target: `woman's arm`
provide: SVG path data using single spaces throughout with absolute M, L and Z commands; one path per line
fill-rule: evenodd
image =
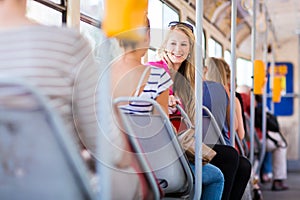
M 165 91 L 161 93 L 156 99 L 156 100 L 160 105 L 167 115 L 169 115 L 168 111 L 169 97 L 169 89 L 165 89 L 167 90 L 163 90 Z
M 236 102 L 235 107 L 236 105 L 235 109 L 235 113 L 237 120 L 237 124 L 238 126 L 236 130 L 238 135 L 240 139 L 243 139 L 245 134 L 244 126 L 243 121 L 242 112 L 241 105 L 238 99 L 239 98 L 235 98 L 235 104 Z
M 231 109 L 230 104 L 231 103 L 228 103 L 226 113 L 226 118 L 228 126 L 229 130 L 230 128 L 230 113 Z M 234 130 L 237 131 L 239 126 L 238 124 L 239 122 L 238 117 L 236 113 L 236 109 L 235 112 L 234 119 L 234 123 L 235 127 L 234 125 Z M 237 102 L 237 97 L 236 100 Z M 230 98 L 229 101 L 230 102 Z

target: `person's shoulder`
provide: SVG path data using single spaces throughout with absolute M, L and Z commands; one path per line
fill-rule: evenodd
M 32 30 L 36 32 L 37 34 L 40 33 L 44 35 L 44 37 L 48 37 L 49 40 L 55 40 L 60 41 L 63 43 L 68 43 L 73 45 L 77 42 L 86 40 L 79 31 L 79 30 L 72 28 L 71 28 L 64 26 L 60 27 L 56 26 L 50 26 L 40 25 L 38 26 L 32 27 Z M 50 34 L 53 37 L 49 38 Z
M 204 81 L 203 84 L 204 91 L 212 91 L 217 94 L 219 95 L 223 94 L 224 96 L 226 95 L 227 97 L 226 91 L 223 85 L 217 82 L 211 81 Z
M 77 29 L 67 27 L 65 26 L 52 26 L 37 24 L 39 25 L 33 25 L 24 27 L 22 31 L 29 31 L 38 33 L 39 32 L 58 33 L 58 34 L 71 35 L 77 36 L 80 35 L 79 31 L 75 30 Z
M 212 81 L 205 81 L 204 80 L 203 85 L 207 87 L 222 88 L 224 89 L 223 85 L 220 83 Z

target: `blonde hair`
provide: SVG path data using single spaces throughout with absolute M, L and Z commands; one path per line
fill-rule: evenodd
M 163 58 L 163 52 L 165 49 L 169 38 L 171 33 L 175 30 L 183 32 L 187 36 L 189 40 L 190 46 L 190 51 L 188 58 L 183 62 L 181 64 L 175 77 L 173 86 L 173 90 L 175 94 L 180 98 L 184 105 L 187 113 L 192 121 L 194 121 L 195 113 L 195 91 L 194 93 L 195 85 L 195 37 L 191 29 L 186 26 L 187 25 L 181 24 L 176 24 L 178 25 L 171 26 L 161 47 L 159 50 L 159 55 Z
M 228 66 L 229 71 L 230 69 L 226 62 L 221 59 L 213 57 L 210 57 L 205 59 L 205 67 L 207 70 L 205 77 L 206 80 L 211 81 L 217 82 L 223 84 L 226 88 L 228 85 L 228 81 L 227 77 L 226 68 Z M 230 76 L 230 72 L 229 73 L 229 78 Z
M 229 84 L 231 77 L 231 71 L 229 66 L 225 60 L 224 59 L 220 59 L 220 60 L 222 63 L 225 70 L 227 81 Z

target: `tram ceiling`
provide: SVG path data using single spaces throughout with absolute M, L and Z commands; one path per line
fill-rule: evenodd
M 295 37 L 296 34 L 299 34 L 300 30 L 300 1 L 298 0 L 265 0 L 265 5 L 266 5 L 269 16 L 274 28 L 274 32 L 276 32 L 277 38 L 279 43 L 283 43 L 285 41 L 290 39 L 291 38 Z
M 257 21 L 260 22 L 265 23 L 265 16 L 268 16 L 271 28 L 276 41 L 280 44 L 281 43 L 296 35 L 296 33 L 300 32 L 300 0 L 258 0 L 257 11 Z M 204 10 L 204 17 L 216 27 L 226 38 L 230 39 L 231 15 L 231 0 L 204 0 Z M 237 45 L 238 45 L 250 36 L 251 32 L 252 20 L 252 0 L 238 0 L 237 9 Z M 265 30 L 259 30 L 263 27 L 257 23 L 257 31 L 262 32 Z M 245 8 L 245 3 L 248 3 L 249 9 Z M 264 9 L 261 9 L 260 4 L 264 5 Z M 190 0 L 190 2 L 194 2 L 196 0 Z

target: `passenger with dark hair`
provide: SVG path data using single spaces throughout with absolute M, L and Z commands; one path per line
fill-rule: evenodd
M 287 190 L 288 188 L 284 181 L 287 177 L 287 160 L 286 156 L 287 152 L 287 144 L 283 135 L 281 134 L 279 124 L 275 115 L 268 112 L 266 114 L 267 119 L 266 120 L 266 148 L 267 152 L 272 152 L 272 159 L 273 177 L 272 190 L 276 191 Z M 262 130 L 262 95 L 255 95 L 256 104 L 255 113 L 255 127 L 260 130 Z

